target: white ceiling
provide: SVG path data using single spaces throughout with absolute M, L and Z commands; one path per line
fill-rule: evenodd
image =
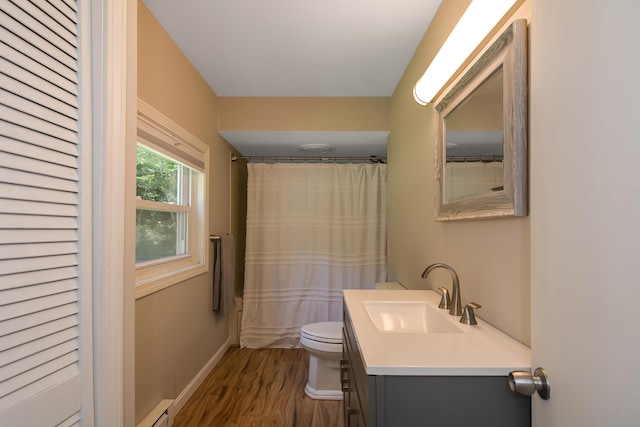
M 391 96 L 395 88 L 442 0 L 329 0 L 319 1 L 297 0 L 142 0 L 212 88 L 220 96 Z M 373 148 L 380 149 L 379 135 L 368 133 L 353 132 L 349 139 L 357 141 L 358 150 L 369 137 Z M 239 146 L 250 144 L 246 132 L 225 132 L 225 138 L 243 153 Z M 322 139 L 324 133 L 306 132 L 295 145 L 310 143 L 304 138 Z M 268 155 L 269 143 L 256 146 L 264 155 Z M 337 140 L 330 143 L 348 147 L 350 142 Z M 261 140 L 259 135 L 252 135 L 252 139 Z M 263 141 L 272 136 L 265 133 Z

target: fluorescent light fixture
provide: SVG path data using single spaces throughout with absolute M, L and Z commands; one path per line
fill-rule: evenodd
M 428 104 L 453 74 L 469 56 L 478 45 L 514 4 L 517 0 L 473 0 L 423 75 L 414 86 L 413 94 L 416 102 L 423 106 Z

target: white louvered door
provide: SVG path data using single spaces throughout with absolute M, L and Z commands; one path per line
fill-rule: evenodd
M 75 425 L 81 423 L 81 400 L 80 332 L 84 329 L 89 334 L 90 325 L 80 325 L 80 292 L 90 292 L 90 271 L 80 267 L 81 245 L 90 244 L 90 218 L 83 224 L 80 215 L 83 199 L 81 176 L 83 142 L 79 132 L 78 29 L 77 6 L 74 0 L 0 0 L 0 425 L 23 426 Z M 91 361 L 82 360 L 89 367 Z

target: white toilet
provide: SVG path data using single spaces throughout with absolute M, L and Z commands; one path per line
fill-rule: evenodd
M 309 369 L 309 377 L 304 392 L 312 399 L 326 400 L 343 400 L 340 381 L 340 360 L 342 356 L 342 322 L 321 322 L 301 326 L 300 344 L 310 352 Z M 376 283 L 375 289 L 405 289 L 400 283 L 396 282 Z
M 342 354 L 342 322 L 320 322 L 302 326 L 300 344 L 310 352 L 308 381 L 305 387 L 305 393 L 313 399 L 332 400 L 342 400 L 343 396 L 341 389 L 339 367 Z

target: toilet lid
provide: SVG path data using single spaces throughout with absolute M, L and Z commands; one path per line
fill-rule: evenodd
M 342 343 L 342 322 L 320 322 L 302 326 L 301 330 L 302 334 L 312 340 L 330 343 Z

